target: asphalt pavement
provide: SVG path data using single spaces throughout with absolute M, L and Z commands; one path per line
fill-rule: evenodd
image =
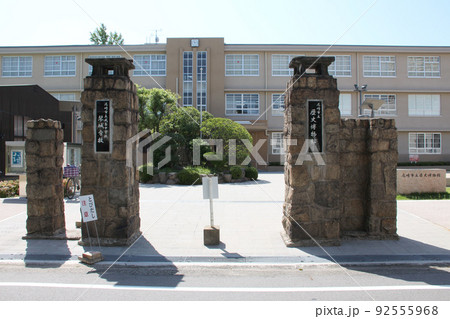
M 172 264 L 209 265 L 237 264 L 241 265 L 294 264 L 308 265 L 341 263 L 346 265 L 389 264 L 450 264 L 450 200 L 398 201 L 398 230 L 399 240 L 344 240 L 338 247 L 286 247 L 281 237 L 282 229 L 281 221 L 284 192 L 284 181 L 283 172 L 261 173 L 257 181 L 219 185 L 219 198 L 213 201 L 215 224 L 220 226 L 220 245 L 208 247 L 203 245 L 203 229 L 210 221 L 210 201 L 203 199 L 202 185 L 191 186 L 142 184 L 140 188 L 140 211 L 142 236 L 130 247 L 81 247 L 76 240 L 26 240 L 21 238 L 26 234 L 26 198 L 0 199 L 0 263 L 22 262 L 26 264 L 45 263 L 56 264 L 75 263 L 85 250 L 100 250 L 106 259 L 100 264 L 145 265 L 168 265 Z M 66 229 L 72 235 L 80 233 L 74 223 L 80 220 L 79 202 L 76 198 L 72 200 L 65 199 Z

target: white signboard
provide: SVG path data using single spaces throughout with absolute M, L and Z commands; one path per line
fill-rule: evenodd
M 85 195 L 79 197 L 80 199 L 80 206 L 83 222 L 88 222 L 98 220 L 95 206 L 94 197 L 93 195 Z
M 215 199 L 219 198 L 218 195 L 218 178 L 219 177 L 216 176 L 212 177 L 202 177 L 203 193 L 203 198 L 206 199 L 211 199 L 209 198 Z M 210 178 L 212 183 L 211 187 L 210 187 L 209 182 Z M 210 196 L 210 189 L 212 190 L 212 196 Z

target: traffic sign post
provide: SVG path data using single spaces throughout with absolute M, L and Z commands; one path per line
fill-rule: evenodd
M 202 178 L 203 190 L 203 199 L 209 199 L 210 205 L 210 225 L 204 228 L 204 245 L 208 246 L 211 245 L 219 245 L 220 241 L 220 230 L 219 226 L 214 225 L 214 221 L 213 200 L 214 198 L 218 198 L 218 180 L 217 176 L 207 176 Z

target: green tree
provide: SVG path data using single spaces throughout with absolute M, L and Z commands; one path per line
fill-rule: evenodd
M 177 155 L 176 159 L 181 166 L 192 164 L 193 141 L 199 138 L 200 134 L 200 113 L 195 107 L 172 107 L 163 117 L 160 123 L 160 132 L 171 137 L 176 145 L 177 151 Z M 203 121 L 206 121 L 214 117 L 207 111 L 201 113 Z
M 137 86 L 137 93 L 139 101 L 139 132 L 145 129 L 149 129 L 153 132 L 160 132 L 160 123 L 169 108 L 176 106 L 178 96 L 169 90 L 159 89 L 160 88 L 146 89 L 145 87 Z
M 90 33 L 90 40 L 93 44 L 98 45 L 122 45 L 124 44 L 124 40 L 121 34 L 119 34 L 116 32 L 110 32 L 108 35 L 106 26 L 102 23 L 100 27 L 96 29 L 93 33 Z
M 203 134 L 203 139 L 222 139 L 224 148 L 224 159 L 228 164 L 229 158 L 229 140 L 235 140 L 236 144 L 236 163 L 239 164 L 243 162 L 244 160 L 250 153 L 246 146 L 243 144 L 242 140 L 248 140 L 252 144 L 253 140 L 251 134 L 241 124 L 237 123 L 230 119 L 222 118 L 211 118 L 205 121 L 204 120 L 201 130 Z

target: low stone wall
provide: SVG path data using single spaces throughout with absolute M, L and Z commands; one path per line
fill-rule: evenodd
M 423 193 L 435 193 L 446 192 L 446 169 L 397 169 L 397 193 L 400 194 Z
M 34 121 L 28 121 L 27 126 L 26 154 L 27 168 L 26 172 L 27 180 L 26 192 L 28 197 L 27 208 L 27 234 L 26 238 L 44 238 L 58 236 L 65 233 L 64 198 L 64 192 L 62 183 L 63 167 L 63 132 L 60 121 L 46 120 L 41 119 Z

